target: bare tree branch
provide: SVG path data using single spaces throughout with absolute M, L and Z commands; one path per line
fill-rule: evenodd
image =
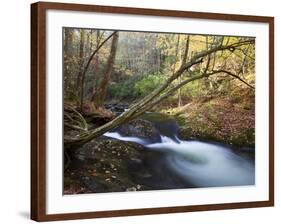
M 251 85 L 237 75 L 236 75 L 233 73 L 229 71 L 225 70 L 215 70 L 212 72 L 219 73 L 225 73 L 239 80 L 245 84 L 249 87 L 253 89 L 255 89 L 255 87 Z
M 198 53 L 194 55 L 189 62 L 182 64 L 180 68 L 167 79 L 164 83 L 151 93 L 145 97 L 140 101 L 134 105 L 117 117 L 104 125 L 97 128 L 77 137 L 72 138 L 68 137 L 64 137 L 65 144 L 82 144 L 89 141 L 94 138 L 100 136 L 106 132 L 122 124 L 135 118 L 145 112 L 149 108 L 155 105 L 167 97 L 176 90 L 186 84 L 192 81 L 215 74 L 223 72 L 234 77 L 238 79 L 246 84 L 244 80 L 232 73 L 224 70 L 212 71 L 211 73 L 207 73 L 208 67 L 207 68 L 203 74 L 192 77 L 169 89 L 167 89 L 173 81 L 183 74 L 183 72 L 195 65 L 203 62 L 203 58 L 213 53 L 221 51 L 228 50 L 234 52 L 237 47 L 254 43 L 254 40 L 244 40 L 246 41 L 241 41 L 225 46 L 219 45 Z M 249 84 L 247 84 L 249 87 L 254 88 Z M 168 91 L 166 93 L 162 94 L 164 91 Z M 207 64 L 209 66 L 208 61 Z
M 119 31 L 115 31 L 111 33 L 93 52 L 89 58 L 83 70 L 83 74 L 85 74 L 87 71 L 90 64 L 92 60 L 95 55 L 106 42 L 117 32 Z

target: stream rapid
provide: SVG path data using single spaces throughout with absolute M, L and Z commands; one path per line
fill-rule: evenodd
M 175 120 L 171 119 L 167 120 L 162 120 L 156 122 L 152 122 L 159 132 L 160 136 L 159 142 L 152 143 L 147 139 L 143 139 L 136 137 L 123 136 L 117 132 L 106 132 L 105 136 L 127 142 L 133 142 L 143 145 L 147 154 L 145 163 L 150 167 L 154 174 L 154 184 L 161 188 L 161 182 L 163 182 L 163 187 L 169 188 L 188 187 L 209 187 L 230 186 L 255 185 L 255 165 L 253 156 L 242 153 L 237 150 L 233 149 L 233 146 L 214 142 L 209 142 L 197 140 L 183 140 L 178 138 L 177 133 L 178 126 Z M 250 152 L 254 155 L 254 149 Z M 151 158 L 151 153 L 154 155 Z

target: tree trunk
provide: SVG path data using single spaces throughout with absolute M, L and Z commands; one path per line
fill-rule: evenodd
M 177 38 L 177 40 L 175 54 L 175 59 L 176 57 L 174 64 L 172 73 L 173 72 L 174 74 L 176 70 L 176 66 L 178 57 L 179 46 L 180 40 L 180 36 L 178 33 Z M 181 95 L 180 90 L 179 88 L 178 95 L 178 106 L 182 105 L 181 104 Z M 181 82 L 181 75 L 178 79 L 179 82 Z
M 94 79 L 94 81 L 92 85 L 92 89 L 91 102 L 94 102 L 94 98 L 97 86 L 98 86 L 99 69 L 100 65 L 99 67 L 99 54 L 97 51 L 95 58 L 94 69 L 93 76 L 95 76 Z M 102 35 L 100 35 L 100 31 L 98 30 L 97 29 L 96 38 L 96 49 L 99 46 L 102 38 Z
M 64 37 L 64 75 L 64 84 L 65 96 L 67 97 L 69 96 L 69 92 L 70 86 L 69 86 L 71 71 L 70 67 L 71 65 L 71 50 L 73 43 L 73 32 L 71 29 L 67 28 L 65 28 Z
M 82 78 L 83 73 L 84 55 L 84 47 L 85 35 L 85 31 L 82 29 L 80 29 L 80 39 L 79 56 L 79 72 L 78 74 L 76 84 L 77 96 L 78 98 L 80 94 L 83 87 Z M 79 97 L 77 100 L 77 106 L 79 106 Z
M 94 105 L 96 108 L 97 109 L 103 109 L 104 105 L 103 106 L 104 102 L 106 96 L 108 84 L 110 80 L 111 73 L 112 73 L 117 49 L 119 34 L 117 33 L 115 33 L 112 40 L 110 53 L 105 70 L 105 72 L 102 80 L 98 88 L 94 97 Z

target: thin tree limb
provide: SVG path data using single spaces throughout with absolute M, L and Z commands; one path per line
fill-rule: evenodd
M 221 73 L 225 73 L 239 80 L 245 84 L 249 87 L 253 89 L 255 89 L 255 87 L 251 85 L 237 75 L 236 75 L 233 73 L 229 71 L 225 70 L 215 70 L 212 72 Z

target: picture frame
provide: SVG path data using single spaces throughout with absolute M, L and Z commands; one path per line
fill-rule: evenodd
M 159 214 L 216 210 L 274 206 L 274 18 L 263 16 L 239 15 L 215 13 L 195 12 L 120 7 L 63 3 L 39 2 L 31 4 L 31 219 L 38 221 L 48 221 L 78 219 L 125 216 Z M 184 24 L 189 20 L 206 22 L 210 21 L 215 22 L 225 22 L 229 24 L 236 22 L 240 24 L 244 23 L 264 26 L 263 38 L 257 40 L 261 45 L 265 44 L 265 48 L 267 52 L 267 60 L 264 66 L 267 72 L 266 77 L 266 83 L 259 82 L 260 84 L 256 89 L 256 94 L 263 94 L 262 90 L 264 85 L 267 92 L 265 98 L 266 106 L 267 110 L 265 115 L 258 117 L 265 122 L 265 130 L 260 132 L 266 136 L 267 142 L 263 143 L 266 145 L 264 162 L 266 169 L 263 180 L 264 188 L 263 192 L 266 197 L 257 199 L 253 193 L 251 200 L 246 198 L 239 201 L 230 201 L 226 202 L 222 199 L 218 202 L 213 202 L 211 198 L 207 203 L 195 202 L 191 203 L 183 202 L 179 205 L 162 202 L 156 203 L 152 207 L 147 207 L 140 204 L 131 208 L 128 204 L 123 206 L 118 209 L 118 204 L 115 209 L 98 208 L 94 209 L 90 208 L 96 204 L 116 201 L 121 204 L 127 202 L 121 198 L 127 193 L 114 193 L 108 194 L 103 198 L 96 198 L 96 201 L 87 197 L 87 195 L 80 195 L 70 196 L 71 200 L 75 197 L 82 198 L 87 201 L 89 209 L 80 211 L 70 208 L 69 211 L 49 212 L 48 206 L 55 202 L 56 199 L 49 199 L 53 182 L 48 179 L 51 176 L 56 174 L 58 167 L 50 168 L 50 159 L 53 158 L 49 153 L 50 147 L 56 148 L 57 155 L 63 154 L 63 146 L 57 143 L 50 143 L 49 135 L 50 131 L 53 132 L 56 126 L 62 126 L 62 123 L 50 118 L 48 112 L 48 108 L 55 100 L 47 99 L 50 86 L 50 81 L 48 77 L 49 72 L 55 70 L 59 75 L 62 72 L 55 67 L 50 68 L 48 55 L 50 54 L 49 47 L 55 49 L 59 46 L 50 46 L 50 38 L 53 32 L 50 27 L 53 23 L 49 21 L 60 21 L 55 19 L 58 17 L 50 18 L 49 12 L 54 13 L 59 12 L 66 13 L 61 17 L 70 18 L 67 13 L 78 14 L 82 14 L 86 17 L 95 13 L 106 17 L 107 15 L 111 18 L 122 16 L 126 17 L 124 21 L 128 21 L 128 17 L 132 18 L 136 17 L 140 20 L 158 18 L 156 19 L 166 18 L 168 32 L 172 23 L 168 24 L 170 20 L 180 21 Z M 140 200 L 144 196 L 139 194 L 135 197 Z M 147 201 L 154 200 L 149 196 L 145 196 Z M 62 188 L 56 190 L 63 196 Z M 149 27 L 147 31 L 154 31 L 154 28 Z M 160 191 L 159 198 L 164 193 L 166 191 Z M 65 20 L 61 19 L 60 28 Z M 52 85 L 52 90 L 56 89 L 56 85 Z M 57 124 L 53 126 L 47 122 L 49 122 Z M 57 203 L 59 207 L 64 204 Z M 127 31 L 127 26 L 122 29 Z M 57 42 L 51 42 L 52 43 L 61 44 Z M 261 51 L 257 51 L 257 56 L 260 52 Z M 116 197 L 113 195 L 122 195 Z M 72 26 L 76 27 L 77 23 Z

